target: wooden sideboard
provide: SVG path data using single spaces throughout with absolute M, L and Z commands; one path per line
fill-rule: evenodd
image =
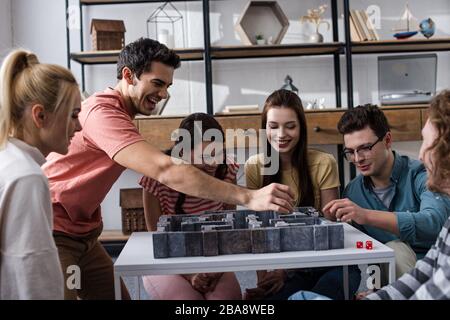
M 382 108 L 390 124 L 394 141 L 416 141 L 421 140 L 421 130 L 427 118 L 427 105 L 417 105 L 415 106 L 395 106 Z M 343 140 L 337 129 L 337 124 L 346 109 L 328 109 L 324 110 L 305 110 L 308 129 L 308 143 L 316 145 L 335 144 L 342 144 Z M 172 147 L 171 134 L 179 125 L 184 116 L 152 116 L 150 117 L 137 117 L 135 122 L 141 134 L 153 145 L 162 150 Z M 224 130 L 231 129 L 243 129 L 235 136 L 231 136 L 234 140 L 234 147 L 255 147 L 254 143 L 258 139 L 248 139 L 260 130 L 261 123 L 260 114 L 239 114 L 235 115 L 216 115 L 215 117 L 222 126 Z

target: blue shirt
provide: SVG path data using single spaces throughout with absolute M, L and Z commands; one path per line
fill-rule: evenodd
M 348 184 L 344 191 L 344 196 L 363 208 L 374 210 L 394 212 L 397 216 L 397 222 L 400 233 L 399 237 L 387 231 L 367 225 L 357 227 L 372 237 L 383 243 L 399 239 L 409 244 L 420 258 L 426 253 L 435 242 L 445 222 L 450 215 L 450 200 L 447 196 L 429 191 L 426 186 L 427 177 L 426 170 L 421 162 L 394 152 L 394 163 L 390 179 L 394 187 L 394 195 L 388 209 L 374 192 L 370 177 L 358 176 Z

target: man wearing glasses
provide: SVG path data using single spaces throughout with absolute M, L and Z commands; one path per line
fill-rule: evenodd
M 331 201 L 323 208 L 323 212 L 328 214 L 343 222 L 352 222 L 359 228 L 367 234 L 390 247 L 395 251 L 396 264 L 396 276 L 399 277 L 414 267 L 417 259 L 421 259 L 434 243 L 439 233 L 450 213 L 450 200 L 444 196 L 433 193 L 427 189 L 426 184 L 427 177 L 425 168 L 421 162 L 411 159 L 392 150 L 392 144 L 393 140 L 386 117 L 378 107 L 373 105 L 366 105 L 357 107 L 344 113 L 338 124 L 338 130 L 343 135 L 345 147 L 344 152 L 345 158 L 356 166 L 361 174 L 348 184 L 343 194 L 343 199 Z M 384 279 L 388 272 L 382 272 Z

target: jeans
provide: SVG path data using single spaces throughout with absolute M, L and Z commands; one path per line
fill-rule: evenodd
M 334 300 L 344 300 L 343 267 L 328 267 L 326 268 L 303 269 L 288 271 L 288 276 L 282 289 L 273 295 L 265 298 L 268 300 L 287 300 L 290 296 L 299 291 L 310 291 Z M 361 275 L 358 266 L 349 266 L 348 269 L 349 273 L 348 277 L 349 281 L 349 295 L 350 297 L 354 296 L 361 282 Z
M 317 294 L 313 292 L 307 291 L 300 291 L 290 296 L 288 300 L 332 300 L 327 297 Z

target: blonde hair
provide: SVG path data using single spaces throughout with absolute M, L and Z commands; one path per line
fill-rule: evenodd
M 21 128 L 23 115 L 26 108 L 34 104 L 41 104 L 47 112 L 53 113 L 57 112 L 68 98 L 73 102 L 78 92 L 78 85 L 75 78 L 71 72 L 65 68 L 57 65 L 39 63 L 38 59 L 35 54 L 25 50 L 20 49 L 12 52 L 5 58 L 0 71 L 0 147 L 4 145 L 9 137 L 15 135 Z

